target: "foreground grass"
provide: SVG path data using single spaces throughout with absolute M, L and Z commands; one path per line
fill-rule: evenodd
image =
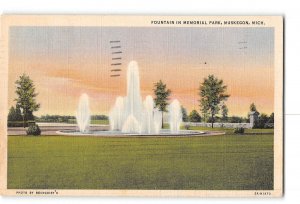
M 176 138 L 113 138 L 46 136 L 35 137 L 25 136 L 9 136 L 8 141 L 8 188 L 43 189 L 51 188 L 60 189 L 201 189 L 205 190 L 230 189 L 273 189 L 273 135 L 252 135 L 236 136 L 231 134 L 223 136 Z

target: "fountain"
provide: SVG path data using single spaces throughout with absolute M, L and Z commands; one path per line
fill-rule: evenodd
M 156 108 L 152 95 L 147 95 L 143 102 L 140 90 L 140 85 L 139 70 L 137 62 L 131 61 L 128 66 L 127 73 L 127 95 L 123 97 L 122 96 L 118 96 L 109 114 L 109 122 L 110 130 L 99 130 L 93 127 L 93 130 L 89 130 L 90 122 L 90 117 L 89 100 L 87 94 L 82 94 L 79 101 L 78 112 L 77 110 L 76 118 L 79 131 L 70 130 L 58 131 L 59 134 L 70 135 L 84 135 L 107 136 L 122 136 L 126 135 L 131 136 L 149 136 L 153 135 L 166 136 L 175 136 L 196 135 L 198 136 L 204 133 L 199 131 L 180 130 L 182 119 L 181 105 L 177 99 L 172 101 L 168 108 L 168 112 L 170 129 L 161 129 L 162 119 L 162 113 Z
M 182 122 L 182 115 L 181 106 L 178 100 L 176 99 L 170 104 L 169 109 L 169 121 L 170 129 L 171 133 L 178 133 L 180 130 L 180 126 Z
M 116 131 L 121 131 L 122 133 L 151 134 L 158 134 L 160 130 L 160 126 L 156 125 L 161 121 L 161 114 L 158 114 L 158 111 L 155 106 L 152 96 L 148 95 L 143 103 L 140 91 L 140 83 L 138 65 L 136 61 L 131 61 L 128 66 L 127 75 L 127 94 L 124 98 L 120 97 L 117 97 L 115 104 L 111 111 L 109 115 L 111 130 Z
M 89 103 L 89 99 L 87 94 L 83 94 L 80 96 L 78 108 L 76 115 L 76 119 L 79 130 L 81 133 L 85 133 L 88 132 L 90 124 L 90 114 Z

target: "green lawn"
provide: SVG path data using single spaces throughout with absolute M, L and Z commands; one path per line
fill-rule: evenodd
M 109 123 L 109 121 L 107 120 L 91 120 L 91 124 L 99 124 L 108 125 Z
M 9 136 L 8 141 L 8 188 L 43 189 L 51 188 L 60 189 L 194 189 L 209 190 L 234 189 L 238 190 L 247 189 L 273 189 L 273 134 L 255 135 L 236 135 L 228 134 L 224 136 L 175 138 L 112 138 L 90 137 L 50 136 Z
M 225 128 L 213 127 L 215 128 L 207 127 L 198 127 L 192 126 L 188 129 L 190 130 L 194 130 L 211 131 L 222 131 L 227 133 L 225 134 L 233 134 L 234 130 L 233 128 Z M 274 134 L 274 129 L 245 129 L 245 135 L 250 134 Z M 181 129 L 184 129 L 184 127 L 181 127 Z

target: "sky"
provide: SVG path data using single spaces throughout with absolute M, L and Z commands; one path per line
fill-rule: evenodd
M 14 98 L 16 98 L 14 82 L 24 73 L 30 76 L 34 83 L 39 94 L 36 99 L 41 105 L 41 109 L 34 114 L 38 116 L 48 114 L 75 115 L 81 93 L 87 93 L 90 99 L 90 106 L 92 114 L 108 114 L 114 103 L 117 96 L 126 96 L 126 74 L 127 66 L 131 60 L 138 61 L 141 87 L 141 92 L 143 99 L 148 95 L 153 95 L 153 84 L 161 79 L 172 91 L 171 100 L 177 99 L 189 112 L 194 109 L 199 110 L 199 85 L 209 74 L 213 74 L 228 86 L 227 91 L 230 96 L 226 103 L 229 109 L 229 115 L 247 116 L 250 104 L 254 101 L 259 112 L 270 114 L 274 110 L 274 28 L 203 28 L 192 27 L 188 28 L 162 27 L 44 27 L 10 27 L 9 52 L 9 107 L 15 104 Z M 121 68 L 120 77 L 110 77 L 112 68 Z M 117 61 L 123 64 L 120 66 L 111 66 Z M 112 60 L 113 57 L 121 57 L 121 60 Z M 116 51 L 121 51 L 120 55 L 111 53 Z M 113 46 L 121 46 L 121 48 L 110 48 Z M 109 43 L 116 40 L 121 42 L 117 43 Z

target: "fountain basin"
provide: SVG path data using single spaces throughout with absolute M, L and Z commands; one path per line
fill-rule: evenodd
M 195 136 L 201 136 L 205 134 L 206 133 L 202 131 L 186 130 L 181 130 L 176 133 L 172 132 L 169 130 L 161 130 L 158 134 L 154 134 L 134 133 L 122 133 L 121 131 L 103 130 L 98 130 L 100 131 L 95 130 L 88 132 L 82 132 L 73 130 L 69 129 L 71 130 L 61 130 L 56 132 L 57 134 L 69 136 L 89 136 L 108 137 L 176 137 Z

